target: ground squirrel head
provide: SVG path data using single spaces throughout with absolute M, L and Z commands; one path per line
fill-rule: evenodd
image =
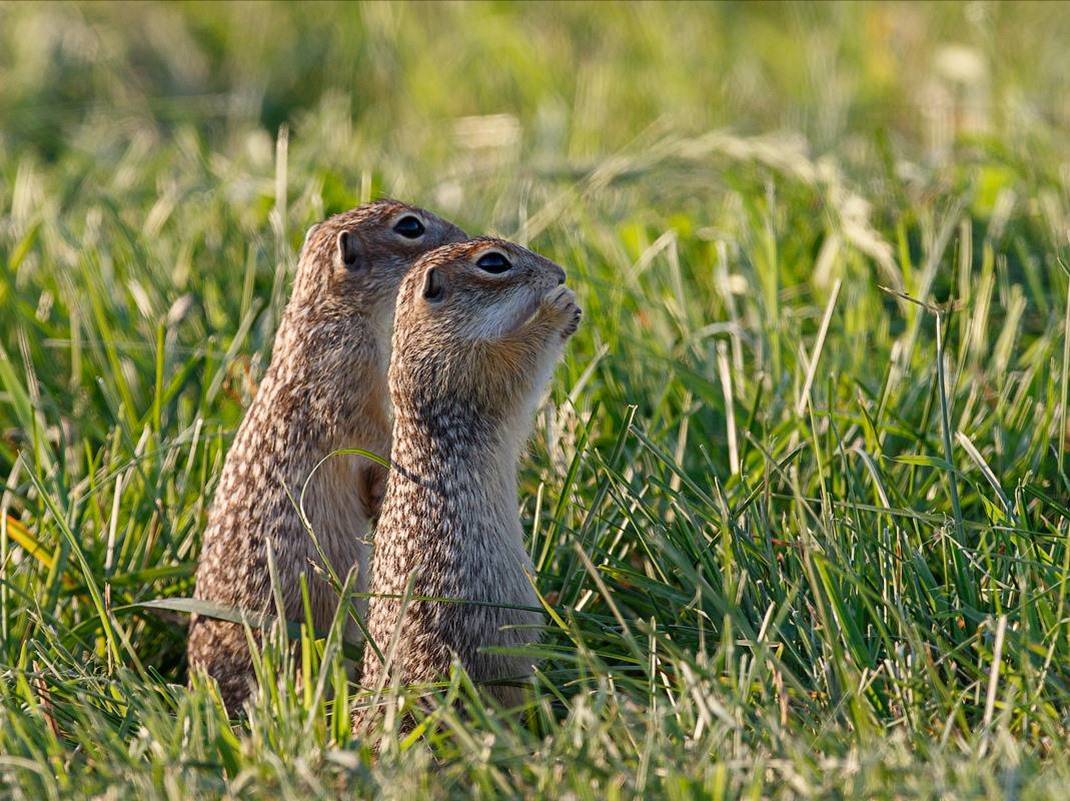
M 382 307 L 387 317 L 392 313 L 397 289 L 407 270 L 419 256 L 441 245 L 466 240 L 466 234 L 456 226 L 428 211 L 390 199 L 380 199 L 333 216 L 311 228 L 307 234 L 301 253 L 292 296 L 294 304 L 314 308 L 328 315 L 376 315 L 377 307 Z
M 422 254 L 447 243 L 464 241 L 467 237 L 461 229 L 428 211 L 389 199 L 381 199 L 333 216 L 309 229 L 301 253 L 293 289 L 276 337 L 272 360 L 281 375 L 302 376 L 302 381 L 319 385 L 324 404 L 337 406 L 340 414 L 357 410 L 359 398 L 386 400 L 386 391 L 354 393 L 349 389 L 368 379 L 369 373 L 384 376 L 388 361 L 396 294 L 403 276 Z
M 414 403 L 416 407 L 474 405 L 481 415 L 510 414 L 519 409 L 518 403 L 540 391 L 565 341 L 576 329 L 581 315 L 572 292 L 564 286 L 565 272 L 560 266 L 516 244 L 493 238 L 480 238 L 444 246 L 423 255 L 406 277 L 398 294 L 390 378 L 393 400 L 400 409 Z

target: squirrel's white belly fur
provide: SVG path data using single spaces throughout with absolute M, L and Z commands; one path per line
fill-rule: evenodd
M 349 571 L 356 570 L 356 577 L 350 588 L 352 592 L 365 593 L 369 585 L 370 537 L 370 524 L 357 488 L 362 457 L 340 453 L 327 459 L 311 479 L 304 500 L 304 511 L 311 528 L 309 538 L 313 563 L 322 567 L 316 545 L 322 550 L 338 580 L 344 587 Z M 310 583 L 310 599 L 313 606 L 313 618 L 318 621 L 331 621 L 340 600 L 331 585 L 328 574 L 315 578 Z M 358 598 L 354 602 L 358 614 L 364 615 L 367 605 L 366 599 Z M 352 638 L 358 629 L 350 617 L 346 626 L 347 638 Z

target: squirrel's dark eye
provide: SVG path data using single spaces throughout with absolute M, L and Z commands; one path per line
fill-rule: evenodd
M 394 226 L 394 231 L 407 238 L 414 239 L 423 235 L 425 231 L 425 227 L 417 217 L 409 215 L 400 219 Z
M 485 271 L 496 274 L 502 273 L 510 269 L 512 265 L 504 255 L 498 252 L 492 251 L 480 257 L 476 262 L 479 267 Z

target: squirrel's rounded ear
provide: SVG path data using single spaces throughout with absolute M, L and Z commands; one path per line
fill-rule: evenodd
M 431 302 L 437 302 L 442 300 L 445 295 L 445 282 L 443 277 L 437 269 L 433 267 L 427 270 L 424 277 L 424 282 L 422 294 L 425 299 Z
M 360 241 L 357 236 L 348 231 L 343 231 L 338 234 L 337 245 L 340 259 L 346 268 L 352 270 L 360 266 L 361 260 L 361 255 Z

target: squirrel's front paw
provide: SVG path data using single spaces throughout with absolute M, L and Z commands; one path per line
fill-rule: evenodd
M 562 338 L 566 339 L 570 337 L 577 331 L 582 315 L 582 311 L 578 305 L 574 302 L 569 306 L 567 320 L 565 326 L 562 331 Z
M 556 319 L 560 321 L 562 338 L 566 339 L 574 334 L 578 328 L 582 312 L 576 301 L 575 296 L 571 289 L 561 285 L 549 295 L 545 302 L 546 307 L 553 312 Z

